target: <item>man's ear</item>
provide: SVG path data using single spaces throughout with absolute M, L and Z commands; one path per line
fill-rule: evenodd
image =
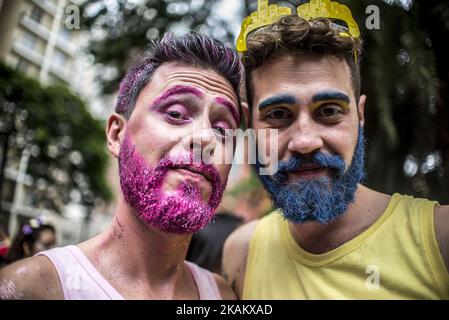
M 114 157 L 118 158 L 120 150 L 120 147 L 124 137 L 126 131 L 126 127 L 127 121 L 123 116 L 116 113 L 114 113 L 108 118 L 106 132 L 108 150 Z
M 366 105 L 367 96 L 365 95 L 361 95 L 359 99 L 358 107 L 357 109 L 358 113 L 359 121 L 361 127 L 364 127 L 364 121 L 365 121 L 364 117 L 365 103 Z

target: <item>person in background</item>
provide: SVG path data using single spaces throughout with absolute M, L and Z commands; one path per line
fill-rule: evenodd
M 221 275 L 222 254 L 224 242 L 229 235 L 241 224 L 242 220 L 231 213 L 225 212 L 217 213 L 217 214 L 213 221 L 203 229 L 193 235 L 188 251 L 186 260 L 193 262 L 204 268 Z
M 11 243 L 10 239 L 8 235 L 0 225 L 0 268 L 6 265 L 7 264 L 6 260 L 6 256 L 9 250 Z
M 40 218 L 33 218 L 23 224 L 18 233 L 13 240 L 7 255 L 6 256 L 6 262 L 11 263 L 26 258 L 31 257 L 40 252 L 54 248 L 56 241 L 56 235 L 55 228 Z

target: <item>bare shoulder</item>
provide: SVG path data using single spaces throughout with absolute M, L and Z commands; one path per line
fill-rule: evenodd
M 449 269 L 449 205 L 443 206 L 436 205 L 435 210 L 435 231 L 438 243 L 444 260 L 448 271 Z
M 214 273 L 213 275 L 215 279 L 222 298 L 224 300 L 235 300 L 237 299 L 236 295 L 229 284 L 220 276 L 219 275 Z
M 45 256 L 38 256 L 30 258 L 24 259 L 5 267 L 0 270 L 0 300 L 3 299 L 63 299 L 62 289 L 60 286 L 58 275 L 51 262 Z
M 246 267 L 246 263 L 249 249 L 249 245 L 253 234 L 256 227 L 260 220 L 254 220 L 240 227 L 231 234 L 225 242 L 223 250 L 223 274 L 226 280 L 240 299 L 242 296 L 244 279 Z

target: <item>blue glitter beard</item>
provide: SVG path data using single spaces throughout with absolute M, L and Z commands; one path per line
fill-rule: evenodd
M 294 223 L 298 224 L 310 221 L 316 221 L 322 224 L 331 222 L 344 215 L 349 205 L 354 201 L 357 185 L 363 181 L 365 177 L 365 141 L 363 132 L 363 128 L 359 127 L 358 141 L 355 150 L 351 164 L 347 171 L 344 160 L 339 155 L 326 155 L 320 152 L 315 153 L 311 158 L 306 159 L 302 156 L 294 156 L 288 160 L 279 162 L 278 172 L 274 176 L 259 175 L 260 164 L 258 161 L 255 166 L 257 173 L 261 181 L 269 193 L 275 206 L 282 212 L 285 218 Z M 326 168 L 330 168 L 336 175 L 332 178 L 322 178 L 307 180 L 300 180 L 296 182 L 287 184 L 287 172 L 298 170 L 304 162 L 316 164 Z

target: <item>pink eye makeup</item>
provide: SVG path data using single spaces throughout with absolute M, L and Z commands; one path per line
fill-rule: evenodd
M 193 97 L 200 98 L 204 97 L 204 93 L 198 89 L 193 87 L 181 85 L 177 85 L 167 90 L 162 94 L 154 100 L 149 109 L 153 109 L 160 110 L 164 108 L 165 106 L 176 103 L 178 101 L 182 102 Z
M 188 111 L 186 107 L 181 104 L 176 103 L 176 104 L 169 105 L 168 107 L 164 108 L 160 111 L 168 121 L 177 123 L 182 122 L 184 123 L 189 121 L 190 119 L 190 114 Z
M 213 122 L 212 128 L 218 132 L 221 136 L 225 137 L 226 135 L 226 130 L 232 129 L 230 125 L 225 121 L 218 121 L 214 123 Z
M 169 123 L 175 125 L 182 125 L 194 121 L 196 115 L 202 112 L 202 104 L 204 103 L 205 93 L 198 88 L 185 85 L 177 85 L 166 90 L 152 102 L 149 108 L 150 112 L 155 112 L 159 114 Z M 215 120 L 211 122 L 212 127 L 218 131 L 220 136 L 226 136 L 225 130 L 232 129 L 240 124 L 240 113 L 233 101 L 225 97 L 217 97 L 213 100 L 217 111 L 213 111 Z
M 183 85 L 177 85 L 167 90 L 161 95 L 153 101 L 152 105 L 150 108 L 156 107 L 159 105 L 163 104 L 172 97 L 174 96 L 187 95 L 192 95 L 198 98 L 202 98 L 205 94 L 197 88 Z
M 215 102 L 220 105 L 228 109 L 231 113 L 233 117 L 233 119 L 236 121 L 237 127 L 240 123 L 240 116 L 238 111 L 236 107 L 232 102 L 227 99 L 221 97 L 217 97 L 216 99 L 215 97 Z

